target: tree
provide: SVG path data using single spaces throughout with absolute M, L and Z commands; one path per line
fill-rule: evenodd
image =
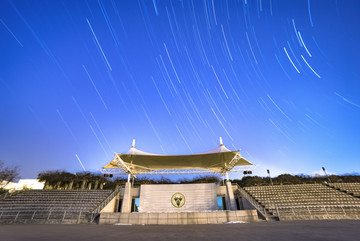
M 0 160 L 0 192 L 2 192 L 1 189 L 5 188 L 5 186 L 16 179 L 20 177 L 18 171 L 18 167 L 9 167 L 5 166 L 4 162 Z
M 6 167 L 3 161 L 0 161 L 0 181 L 2 182 L 4 181 L 8 183 L 13 181 L 18 178 L 19 178 L 18 167 Z

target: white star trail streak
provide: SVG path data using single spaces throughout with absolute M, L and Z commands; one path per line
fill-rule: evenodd
M 108 108 L 103 99 L 97 88 L 88 72 L 85 66 L 83 65 L 82 65 L 84 70 L 86 73 L 94 88 L 96 92 L 104 106 L 107 111 L 108 109 Z
M 91 125 L 90 124 L 90 128 L 91 130 L 98 142 L 106 157 L 109 159 L 108 153 L 105 149 L 102 143 L 96 133 Z
M 105 136 L 103 132 L 95 118 L 91 112 L 89 113 L 97 127 L 103 138 L 108 146 L 110 151 L 113 150 L 109 143 L 109 142 Z
M 295 142 L 284 132 L 269 118 L 270 119 L 268 119 L 271 124 L 283 135 L 289 140 L 295 144 Z
M 223 36 L 226 46 L 230 59 L 233 61 L 233 58 L 228 45 L 226 37 L 224 31 L 222 23 L 221 26 Z
M 190 146 L 184 137 L 182 133 L 178 127 L 179 126 L 175 125 L 177 130 L 178 130 L 179 133 L 184 142 L 189 149 L 192 154 L 193 152 Z
M 86 171 L 86 170 L 83 164 L 77 154 L 75 154 L 75 155 L 77 159 L 84 171 Z
M 220 119 L 218 117 L 216 113 L 212 107 L 211 108 L 211 109 L 214 115 L 218 121 L 221 126 L 232 141 L 233 141 L 233 138 L 232 137 L 227 130 Z
M 276 54 L 275 53 L 275 57 L 278 63 L 286 76 L 290 81 L 291 79 L 290 77 L 283 67 L 278 58 Z
M 166 102 L 164 100 L 163 96 L 162 96 L 160 91 L 159 90 L 153 77 L 151 77 L 153 81 L 155 87 L 160 97 L 162 102 L 164 105 L 166 109 L 170 116 L 171 114 L 171 113 L 167 105 L 166 106 Z
M 153 0 L 153 4 L 155 12 L 157 16 L 159 15 L 157 7 L 156 0 Z
M 224 94 L 227 99 L 228 99 L 228 97 L 219 79 L 215 71 L 213 66 L 211 64 L 211 67 L 216 78 Z
M 14 38 L 19 44 L 22 48 L 23 46 L 22 44 L 19 40 L 9 28 L 3 21 L 1 18 L 0 21 L 5 27 L 8 31 Z
M 312 27 L 314 26 L 312 19 L 311 12 L 310 4 L 310 0 L 308 0 L 308 10 L 310 22 Z
M 258 64 L 257 60 L 254 53 L 251 45 L 250 42 L 248 35 L 247 31 L 246 33 L 245 31 L 246 36 L 249 46 L 250 49 L 253 57 L 256 64 Z
M 215 25 L 217 25 L 217 21 L 215 9 L 214 2 L 214 0 L 212 0 L 212 5 L 213 13 L 214 17 Z
M 282 112 L 282 110 L 273 100 L 268 93 L 267 96 L 270 100 L 275 106 L 287 119 L 291 121 L 291 120 L 284 112 L 283 110 Z
M 294 19 L 292 19 L 293 29 L 294 27 L 295 34 L 301 47 L 303 46 L 300 40 L 297 29 L 296 28 Z
M 297 72 L 300 73 L 298 69 L 297 69 L 295 65 L 291 59 L 285 47 L 283 47 L 284 50 L 289 60 Z
M 302 54 L 301 56 L 303 60 L 313 73 L 319 78 L 321 78 L 315 71 L 308 63 L 303 56 Z
M 163 43 L 165 49 L 167 54 L 172 67 L 176 77 L 179 83 L 181 84 L 181 82 L 174 66 L 170 56 L 167 48 L 165 43 Z
M 303 46 L 310 57 L 312 57 L 312 56 L 308 50 L 303 40 L 300 32 L 298 32 L 300 39 L 303 45 Z
M 334 92 L 335 95 L 339 97 L 344 101 L 356 107 L 360 108 L 360 105 L 355 103 L 352 101 L 344 97 L 336 92 Z
M 64 118 L 58 109 L 56 110 L 60 118 L 68 131 L 76 143 L 79 144 L 78 140 L 75 136 L 73 132 L 67 122 L 66 122 Z
M 106 57 L 104 52 L 98 40 L 96 35 L 95 34 L 91 25 L 88 19 L 86 19 L 87 22 L 90 28 L 96 42 L 105 60 L 110 71 L 112 71 L 112 69 L 108 61 L 107 57 Z

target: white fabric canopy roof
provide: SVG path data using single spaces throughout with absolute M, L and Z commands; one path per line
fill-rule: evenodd
M 145 152 L 137 149 L 133 146 L 124 154 L 115 154 L 115 159 L 102 168 L 121 168 L 128 173 L 134 174 L 157 170 L 178 169 L 202 169 L 220 172 L 226 172 L 234 166 L 247 165 L 254 165 L 240 155 L 239 151 L 231 151 L 222 144 L 220 146 L 209 151 L 198 154 L 186 155 L 162 155 Z

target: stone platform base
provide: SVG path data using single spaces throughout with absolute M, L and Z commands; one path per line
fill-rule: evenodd
M 255 222 L 259 221 L 257 211 L 255 210 L 239 210 L 237 211 L 227 211 L 205 212 L 193 212 L 171 213 L 101 213 L 100 217 L 99 224 L 114 224 L 118 223 L 125 224 L 135 224 L 139 225 L 143 224 L 148 225 L 175 225 L 198 224 L 216 224 L 234 221 Z

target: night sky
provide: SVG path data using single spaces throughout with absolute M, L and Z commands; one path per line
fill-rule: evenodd
M 73 172 L 82 171 L 81 161 L 86 170 L 95 171 L 111 161 L 115 152 L 126 152 L 135 138 L 137 148 L 143 151 L 162 154 L 189 154 L 203 152 L 218 146 L 220 135 L 228 149 L 240 150 L 243 156 L 258 166 L 254 174 L 266 176 L 266 169 L 270 169 L 273 175 L 284 173 L 312 175 L 323 167 L 330 173 L 342 174 L 360 172 L 360 0 L 311 0 L 293 1 L 264 0 L 162 1 L 158 0 L 98 1 L 47 1 L 11 1 L 1 0 L 0 5 L 0 159 L 7 165 L 20 166 L 22 178 L 35 178 L 40 171 L 58 169 Z M 240 174 L 231 175 L 238 178 Z

